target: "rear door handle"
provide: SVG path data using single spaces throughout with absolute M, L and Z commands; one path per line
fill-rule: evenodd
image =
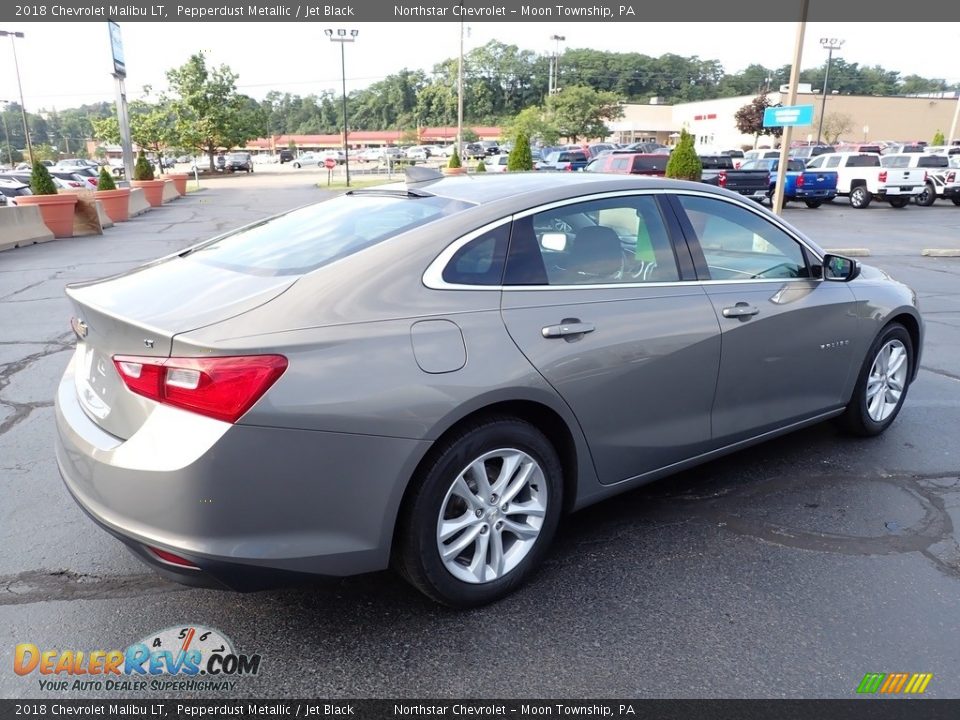
M 722 311 L 723 316 L 729 318 L 747 318 L 759 314 L 759 308 L 756 307 L 744 302 L 738 302 L 733 306 L 724 308 Z
M 542 332 L 543 337 L 548 339 L 559 338 L 582 335 L 588 333 L 593 332 L 595 328 L 594 324 L 581 322 L 575 319 L 574 320 L 564 321 L 560 324 L 543 327 Z

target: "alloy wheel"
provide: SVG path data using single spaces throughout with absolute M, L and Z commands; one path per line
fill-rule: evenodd
M 887 419 L 898 407 L 905 388 L 908 369 L 907 363 L 908 355 L 905 345 L 898 339 L 892 339 L 883 345 L 874 360 L 870 370 L 866 386 L 866 398 L 867 412 L 873 421 L 879 423 Z

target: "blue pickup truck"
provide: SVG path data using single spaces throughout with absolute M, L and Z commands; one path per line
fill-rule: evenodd
M 832 201 L 837 195 L 838 174 L 834 171 L 824 170 L 806 170 L 803 160 L 788 160 L 785 182 L 784 203 L 794 200 L 803 200 L 809 208 L 817 208 L 824 202 Z M 776 185 L 779 158 L 766 158 L 748 161 L 742 165 L 741 169 L 767 170 L 769 174 L 769 197 L 773 197 Z

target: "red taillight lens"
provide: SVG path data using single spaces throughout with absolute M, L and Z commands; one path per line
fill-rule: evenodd
M 83 183 L 76 181 L 68 181 L 68 184 L 72 187 L 83 187 Z
M 573 170 L 572 165 L 573 164 L 567 164 L 564 169 L 566 171 L 571 171 Z
M 948 183 L 952 183 L 956 181 L 956 174 L 955 172 L 951 172 L 947 175 L 946 179 Z
M 924 176 L 924 182 L 927 182 L 928 178 L 928 172 L 925 171 Z
M 725 187 L 727 182 L 727 174 L 723 171 L 718 172 L 718 183 L 719 187 Z
M 163 561 L 175 565 L 182 567 L 194 569 L 199 569 L 197 566 L 188 560 L 172 553 L 152 546 L 146 546 L 150 552 Z
M 797 181 L 796 183 L 797 187 L 803 187 L 805 183 L 805 179 L 803 175 L 804 174 L 801 174 L 797 176 Z
M 887 182 L 888 174 L 886 170 L 880 172 L 879 177 L 879 182 L 883 183 Z
M 286 370 L 288 363 L 285 357 L 277 355 L 195 358 L 153 358 L 129 356 L 115 356 L 113 360 L 119 374 L 131 391 L 161 403 L 171 405 L 233 424 L 250 409 Z

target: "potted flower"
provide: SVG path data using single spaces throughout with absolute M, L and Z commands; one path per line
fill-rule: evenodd
M 38 206 L 44 223 L 55 237 L 61 238 L 72 237 L 74 233 L 74 209 L 79 197 L 74 193 L 58 194 L 57 188 L 46 166 L 38 161 L 33 161 L 30 181 L 31 195 L 17 197 L 17 206 L 34 205 Z
M 94 194 L 95 198 L 102 203 L 104 211 L 114 223 L 129 220 L 129 204 L 130 188 L 117 188 L 113 178 L 106 167 L 101 167 L 97 184 L 97 189 Z
M 145 198 L 151 207 L 158 207 L 162 205 L 163 188 L 165 181 L 154 179 L 153 169 L 142 149 L 138 155 L 134 170 L 134 178 L 130 184 L 134 187 L 138 187 L 143 189 Z
M 450 175 L 460 175 L 466 173 L 466 169 L 462 167 L 461 160 L 457 148 L 455 147 L 449 161 L 447 166 L 443 170 L 444 173 Z

